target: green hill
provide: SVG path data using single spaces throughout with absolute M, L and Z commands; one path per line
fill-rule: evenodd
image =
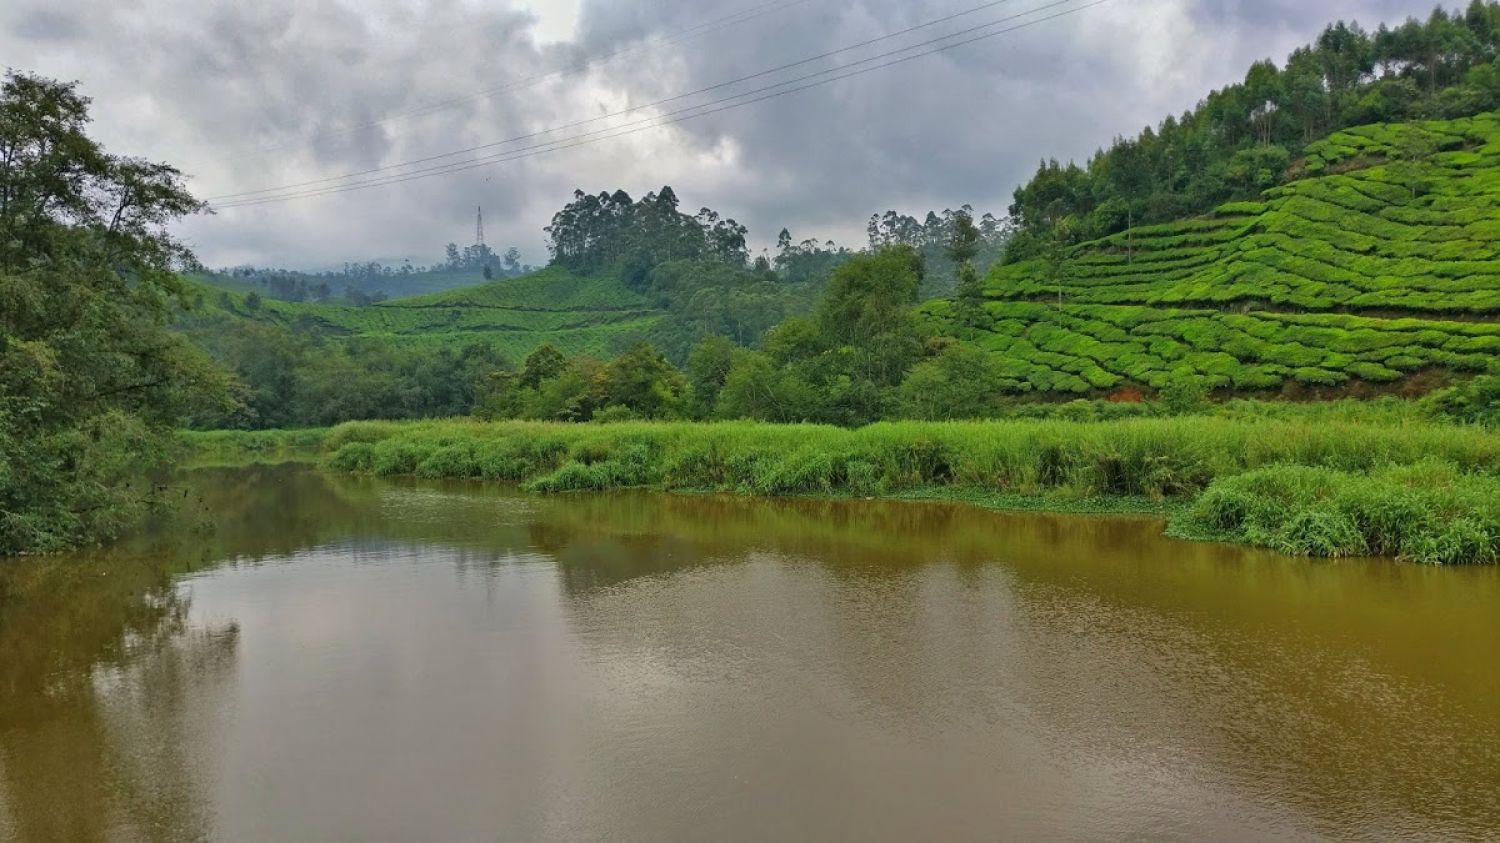
M 1196 378 L 1220 390 L 1259 391 L 1394 383 L 1421 372 L 1500 371 L 1500 115 L 1486 114 L 1471 118 L 1410 124 L 1379 124 L 1342 131 L 1310 146 L 1287 183 L 1266 193 L 1262 201 L 1228 203 L 1207 216 L 1131 230 L 1044 257 L 997 267 L 986 277 L 983 311 L 963 319 L 952 301 L 930 302 L 921 310 L 938 329 L 975 341 L 997 357 L 1010 390 L 1026 393 L 1088 394 L 1132 386 L 1160 388 L 1176 379 Z
M 202 305 L 187 321 L 191 325 L 227 318 L 264 322 L 335 339 L 356 338 L 394 343 L 406 347 L 458 347 L 479 341 L 516 360 L 547 342 L 568 353 L 612 354 L 647 336 L 660 321 L 663 313 L 651 307 L 643 297 L 613 278 L 581 277 L 554 266 L 526 276 L 422 296 L 392 300 L 365 307 L 288 302 L 263 297 L 252 307 L 246 295 L 203 286 Z

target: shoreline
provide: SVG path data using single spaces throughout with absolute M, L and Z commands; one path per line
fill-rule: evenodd
M 291 456 L 349 474 L 505 481 L 537 493 L 641 488 L 669 492 L 712 492 L 754 497 L 872 498 L 965 503 L 997 511 L 1165 517 L 1167 534 L 1175 538 L 1251 545 L 1307 557 L 1383 556 L 1444 565 L 1500 563 L 1500 434 L 1480 428 L 1437 423 L 1380 424 L 1187 416 L 1094 422 L 1042 420 L 883 423 L 856 429 L 746 422 L 622 422 L 613 424 L 473 421 L 359 422 L 310 431 L 184 433 L 188 453 L 226 464 Z

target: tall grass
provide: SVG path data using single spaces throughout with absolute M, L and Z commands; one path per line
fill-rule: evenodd
M 179 431 L 177 435 L 178 450 L 183 461 L 191 466 L 219 462 L 252 462 L 274 457 L 300 456 L 309 459 L 316 459 L 329 433 L 329 428 L 247 431 L 241 430 L 191 431 Z
M 1298 555 L 1321 556 L 1387 555 L 1436 564 L 1500 563 L 1500 478 L 1465 474 L 1454 464 L 1433 460 L 1412 465 L 1392 466 L 1362 474 L 1317 467 L 1286 465 L 1264 468 L 1218 480 L 1172 522 L 1171 533 L 1187 537 L 1221 538 Z
M 1067 488 L 1082 494 L 1180 497 L 1201 491 L 1217 478 L 1271 465 L 1292 464 L 1363 473 L 1390 465 L 1408 465 L 1436 458 L 1473 473 L 1500 473 L 1500 435 L 1475 428 L 1434 424 L 1389 426 L 1334 422 L 1254 421 L 1204 416 L 1089 423 L 1054 420 L 977 422 L 889 422 L 852 430 L 818 425 L 774 425 L 756 422 L 573 424 L 534 422 L 356 422 L 333 428 L 324 444 L 334 467 L 366 473 L 509 479 L 538 484 L 539 488 L 565 487 L 557 473 L 568 465 L 584 468 L 634 466 L 614 480 L 597 471 L 602 485 L 652 485 L 749 491 L 764 494 L 799 494 L 842 490 L 851 484 L 890 491 L 932 485 L 954 485 L 1015 493 Z

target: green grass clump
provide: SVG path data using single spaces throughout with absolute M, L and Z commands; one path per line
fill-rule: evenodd
M 1170 531 L 1179 536 L 1223 539 L 1270 548 L 1293 555 L 1327 557 L 1382 555 L 1435 564 L 1492 564 L 1500 561 L 1500 478 L 1465 473 L 1453 463 L 1435 460 L 1378 469 L 1365 474 L 1304 465 L 1275 465 L 1217 480 L 1174 520 Z
M 639 487 L 765 495 L 932 496 L 990 501 L 1045 498 L 1053 509 L 1067 502 L 1131 501 L 1131 508 L 1192 503 L 1173 527 L 1179 534 L 1224 538 L 1301 555 L 1332 556 L 1380 554 L 1433 562 L 1488 562 L 1500 544 L 1500 438 L 1480 427 L 1418 422 L 1396 401 L 1382 420 L 1347 420 L 1337 404 L 1297 419 L 1288 409 L 1257 416 L 1247 401 L 1211 415 L 1084 422 L 1040 418 L 985 422 L 897 422 L 855 429 L 748 422 L 582 424 L 462 421 L 347 424 L 334 429 L 325 440 L 329 467 L 373 474 L 506 480 L 545 493 Z
M 329 435 L 327 427 L 291 430 L 249 430 L 181 431 L 177 434 L 178 444 L 185 462 L 194 465 L 230 459 L 243 462 L 266 458 L 294 455 L 317 456 Z

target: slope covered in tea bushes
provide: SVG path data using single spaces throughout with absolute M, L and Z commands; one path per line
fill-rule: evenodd
M 505 279 L 424 296 L 397 299 L 364 307 L 292 302 L 264 298 L 252 303 L 244 295 L 204 287 L 200 308 L 186 318 L 187 325 L 201 325 L 228 318 L 264 322 L 333 339 L 356 339 L 440 348 L 456 348 L 476 342 L 494 347 L 509 358 L 519 359 L 546 342 L 568 353 L 588 353 L 609 357 L 648 335 L 662 315 L 640 295 L 615 278 L 578 276 L 554 266 L 521 278 Z
M 1086 393 L 1131 385 L 1160 388 L 1178 378 L 1195 378 L 1216 389 L 1252 390 L 1396 382 L 1418 371 L 1479 372 L 1496 370 L 1500 356 L 1500 116 L 1487 114 L 1458 120 L 1354 128 L 1312 145 L 1285 185 L 1268 192 L 1262 201 L 1229 203 L 1209 216 L 1135 229 L 1048 256 L 997 267 L 986 277 L 983 310 L 960 325 L 953 302 L 930 302 L 922 311 L 941 329 L 976 342 L 997 356 L 1010 389 L 1024 393 Z

